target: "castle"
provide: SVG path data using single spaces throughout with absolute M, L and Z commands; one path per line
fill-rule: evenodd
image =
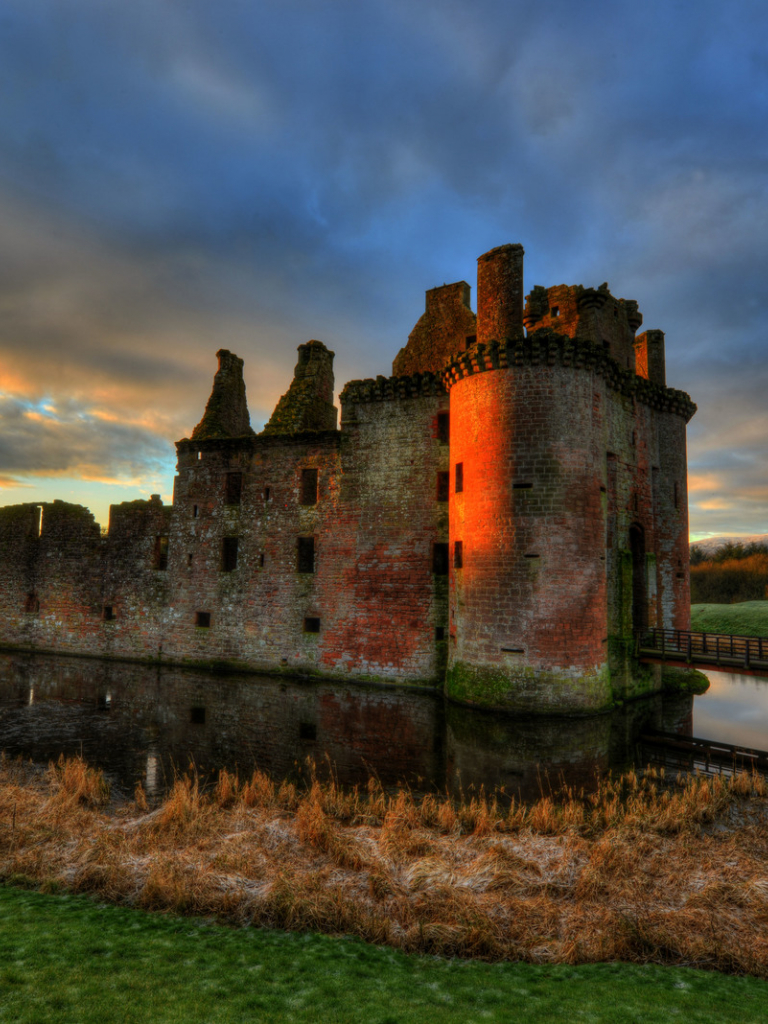
M 318 340 L 301 345 L 293 381 L 260 435 L 251 430 L 240 358 L 222 349 L 208 405 L 190 437 L 180 441 L 172 506 L 157 498 L 111 506 L 108 534 L 103 538 L 89 510 L 62 501 L 0 508 L 0 642 L 7 647 L 440 687 L 453 699 L 522 713 L 588 713 L 660 688 L 660 670 L 634 660 L 633 633 L 650 625 L 687 629 L 690 622 L 685 428 L 696 408 L 686 394 L 666 387 L 663 333 L 654 329 L 635 335 L 643 320 L 636 302 L 612 297 L 607 285 L 535 287 L 523 301 L 523 246 L 505 244 L 478 259 L 477 314 L 472 313 L 465 281 L 436 288 L 426 294 L 426 309 L 393 364 L 393 376 L 349 382 L 341 392 L 341 423 L 337 426 L 332 353 Z

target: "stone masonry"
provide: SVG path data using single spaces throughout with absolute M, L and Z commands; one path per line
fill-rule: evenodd
M 635 335 L 643 320 L 635 302 L 612 297 L 607 285 L 536 287 L 523 299 L 523 248 L 506 244 L 479 257 L 477 317 L 469 307 L 470 286 L 461 281 L 427 291 L 426 310 L 393 363 L 394 376 L 349 382 L 342 391 L 340 428 L 334 403 L 333 354 L 318 340 L 301 345 L 293 382 L 261 434 L 251 429 L 240 358 L 223 349 L 202 421 L 180 442 L 172 506 L 157 498 L 112 505 L 108 533 L 102 537 L 88 509 L 59 502 L 0 508 L 0 643 L 6 647 L 440 687 L 454 700 L 531 713 L 588 713 L 659 688 L 659 670 L 634 662 L 633 632 L 649 625 L 684 628 L 689 624 L 685 427 L 696 408 L 685 393 L 665 387 L 664 336 L 658 329 Z

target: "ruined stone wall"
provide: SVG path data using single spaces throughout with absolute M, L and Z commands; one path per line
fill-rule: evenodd
M 523 319 L 529 335 L 543 329 L 550 329 L 574 339 L 578 338 L 603 347 L 622 369 L 635 371 L 635 333 L 643 319 L 634 300 L 617 299 L 609 293 L 607 282 L 596 289 L 563 285 L 546 288 L 536 285 L 526 299 Z
M 3 565 L 0 577 L 5 624 L 2 637 L 4 643 L 29 645 L 52 650 L 73 650 L 89 647 L 100 620 L 103 547 L 99 529 L 90 511 L 84 507 L 58 501 L 47 503 L 10 506 L 0 510 L 0 553 Z
M 394 376 L 406 376 L 414 373 L 435 372 L 441 371 L 454 355 L 464 351 L 476 341 L 476 317 L 470 307 L 470 286 L 463 281 L 429 290 L 426 294 L 426 310 L 411 332 L 407 345 L 401 349 L 393 362 L 392 369 Z

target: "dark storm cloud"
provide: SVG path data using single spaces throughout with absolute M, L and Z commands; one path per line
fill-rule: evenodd
M 338 379 L 385 371 L 422 309 L 424 289 L 461 277 L 474 284 L 474 257 L 504 241 L 524 242 L 528 284 L 601 283 L 640 302 L 647 325 L 667 330 L 670 383 L 690 391 L 701 407 L 692 429 L 691 458 L 701 473 L 721 473 L 729 488 L 752 488 L 763 467 L 758 454 L 725 473 L 728 452 L 725 437 L 740 445 L 737 423 L 760 419 L 766 406 L 760 387 L 746 386 L 739 369 L 750 356 L 759 379 L 766 346 L 761 299 L 768 267 L 765 122 L 768 104 L 767 12 L 762 2 L 624 3 L 360 0 L 187 1 L 7 0 L 0 11 L 0 206 L 7 227 L 0 251 L 0 347 L 10 391 L 40 394 L 56 388 L 90 407 L 109 400 L 123 419 L 139 419 L 168 440 L 190 431 L 206 399 L 215 350 L 222 345 L 244 355 L 253 419 L 262 422 L 287 384 L 299 342 L 319 336 L 336 350 Z M 693 509 L 703 531 L 715 510 Z

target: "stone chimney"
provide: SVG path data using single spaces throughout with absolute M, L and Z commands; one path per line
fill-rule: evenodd
M 198 440 L 228 438 L 253 434 L 247 405 L 245 384 L 243 378 L 243 360 L 226 349 L 217 351 L 219 366 L 213 382 L 213 388 L 207 403 L 203 417 L 192 433 L 192 439 Z
M 519 244 L 507 244 L 491 250 L 478 258 L 477 325 L 477 343 L 487 343 L 493 340 L 515 339 L 524 338 L 523 315 L 523 246 Z

